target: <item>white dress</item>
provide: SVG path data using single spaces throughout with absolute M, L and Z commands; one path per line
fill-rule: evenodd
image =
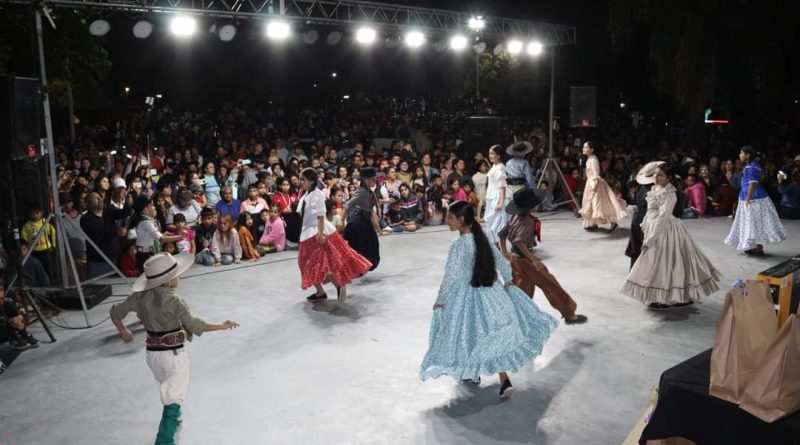
M 508 195 L 506 170 L 504 164 L 499 163 L 492 166 L 488 173 L 486 200 L 486 208 L 484 216 L 486 224 L 486 235 L 492 245 L 499 240 L 498 234 L 507 225 L 507 215 L 505 212 L 505 205 L 512 199 Z M 505 199 L 502 204 L 503 208 L 498 212 L 494 210 L 497 205 L 500 198 L 500 192 L 505 189 Z
M 642 252 L 630 272 L 621 290 L 622 293 L 647 304 L 651 303 L 672 304 L 689 302 L 714 293 L 719 289 L 720 273 L 696 245 L 682 222 L 673 216 L 672 212 L 677 202 L 676 189 L 670 184 L 663 188 L 655 187 L 646 195 L 647 213 L 641 225 L 643 236 Z

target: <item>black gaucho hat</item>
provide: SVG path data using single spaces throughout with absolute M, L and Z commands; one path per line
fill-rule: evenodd
M 534 191 L 530 189 L 524 188 L 514 193 L 512 200 L 505 208 L 506 213 L 513 214 L 523 214 L 528 213 L 540 204 L 540 200 Z

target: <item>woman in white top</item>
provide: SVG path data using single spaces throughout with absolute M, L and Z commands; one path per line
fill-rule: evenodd
M 498 233 L 507 225 L 507 217 L 504 209 L 510 198 L 507 194 L 506 173 L 505 165 L 503 164 L 500 145 L 493 145 L 489 150 L 488 158 L 492 165 L 487 175 L 486 208 L 484 217 L 486 224 L 486 233 L 487 237 L 492 245 L 498 243 L 499 239 Z
M 346 285 L 354 279 L 366 273 L 372 267 L 371 263 L 351 248 L 333 224 L 326 219 L 325 199 L 322 191 L 317 188 L 317 175 L 315 169 L 307 168 L 300 173 L 301 188 L 306 192 L 298 204 L 298 210 L 302 219 L 302 225 L 299 242 L 298 263 L 301 274 L 301 289 L 315 286 L 316 292 L 306 298 L 310 302 L 325 301 L 327 297 L 322 285 L 331 281 L 336 287 L 338 301 L 343 302 L 346 296 Z

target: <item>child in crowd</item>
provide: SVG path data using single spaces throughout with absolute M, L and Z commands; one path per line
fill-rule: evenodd
M 48 274 L 50 269 L 49 253 L 55 249 L 56 243 L 56 232 L 54 226 L 48 223 L 45 228 L 45 222 L 42 209 L 37 203 L 29 209 L 27 222 L 23 225 L 20 236 L 24 240 L 33 247 L 31 255 L 39 260 L 43 267 Z M 39 238 L 37 244 L 33 245 L 33 242 L 40 231 L 44 226 L 45 231 Z
M 412 232 L 416 231 L 423 223 L 424 219 L 424 204 L 417 196 L 421 193 L 424 197 L 424 191 L 420 191 L 416 196 L 412 194 L 408 184 L 403 183 L 400 187 L 400 191 L 401 197 L 399 203 L 401 213 L 403 217 L 405 231 Z
M 251 229 L 253 225 L 253 218 L 249 213 L 244 212 L 239 215 L 236 225 L 243 257 L 253 262 L 257 261 L 260 257 L 260 255 L 255 244 Z
M 475 189 L 475 185 L 473 181 L 468 178 L 464 178 L 462 185 L 462 189 L 466 196 L 465 202 L 466 201 L 475 209 L 476 221 L 480 222 L 483 220 L 480 216 L 480 205 L 481 207 L 480 199 Z
M 195 248 L 197 253 L 196 258 L 196 262 L 206 266 L 210 266 L 214 264 L 214 257 L 211 251 L 211 247 L 216 229 L 214 210 L 205 207 L 201 212 L 200 219 L 202 223 L 195 227 Z
M 385 213 L 384 218 L 389 228 L 394 232 L 399 233 L 404 231 L 404 220 L 403 216 L 401 212 L 401 207 L 399 201 L 395 201 L 390 204 L 390 209 Z
M 265 224 L 263 234 L 259 241 L 259 247 L 263 249 L 265 253 L 278 252 L 283 251 L 286 243 L 285 222 L 280 216 L 280 208 L 276 205 L 274 205 L 270 208 L 269 217 Z
M 345 225 L 341 213 L 337 212 L 335 200 L 329 199 L 325 201 L 326 209 L 326 219 L 333 224 L 336 229 L 338 233 L 343 233 Z
M 544 212 L 550 212 L 554 210 L 553 201 L 554 200 L 553 195 L 549 188 L 549 182 L 546 180 L 542 180 L 539 185 L 538 190 L 537 196 L 540 201 L 539 207 L 539 211 Z
M 176 242 L 164 242 L 162 246 L 162 252 L 164 252 L 168 253 L 172 255 L 176 255 L 178 253 L 178 249 L 176 245 Z
M 697 179 L 697 175 L 693 174 L 688 174 L 686 180 L 686 187 L 683 191 L 687 198 L 687 207 L 683 211 L 682 219 L 704 218 L 708 199 L 706 193 L 704 184 Z
M 134 278 L 139 276 L 140 274 L 137 267 L 136 258 L 137 249 L 134 240 L 125 240 L 126 248 L 120 259 L 120 269 L 124 276 Z
M 219 220 L 218 227 L 214 234 L 212 242 L 211 249 L 214 259 L 213 266 L 228 265 L 232 263 L 239 264 L 242 256 L 242 250 L 238 233 L 234 228 L 233 219 L 228 215 L 223 215 Z
M 448 203 L 443 186 L 443 181 L 441 177 L 434 173 L 431 177 L 431 184 L 432 184 L 427 193 L 427 198 L 428 225 L 432 225 L 432 226 L 444 224 L 445 220 L 446 208 Z
M 474 188 L 479 200 L 479 211 L 475 216 L 481 216 L 483 207 L 485 205 L 486 197 L 486 193 L 488 185 L 488 173 L 490 166 L 486 160 L 482 160 L 477 163 L 478 171 L 471 177 L 474 184 Z
M 194 231 L 188 227 L 185 215 L 178 213 L 173 217 L 173 222 L 175 229 L 169 232 L 170 235 L 183 237 L 178 241 L 174 243 L 178 253 L 188 253 L 194 255 L 196 249 L 194 241 L 195 237 Z
M 467 195 L 463 188 L 461 188 L 460 181 L 457 179 L 451 179 L 449 186 L 450 202 L 461 201 L 467 201 Z

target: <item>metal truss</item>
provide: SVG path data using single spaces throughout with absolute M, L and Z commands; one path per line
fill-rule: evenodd
M 417 29 L 423 31 L 443 33 L 466 30 L 470 14 L 447 10 L 413 7 L 354 0 L 174 0 L 47 0 L 43 3 L 56 7 L 100 9 L 147 13 L 179 13 L 236 19 L 249 19 L 281 16 L 288 20 L 331 25 L 369 24 L 378 27 L 394 29 Z M 540 39 L 545 45 L 567 45 L 576 43 L 576 31 L 574 27 L 561 25 L 497 17 L 483 17 L 485 25 L 481 35 L 504 38 L 512 37 Z M 34 0 L 9 0 L 13 3 L 39 4 Z

